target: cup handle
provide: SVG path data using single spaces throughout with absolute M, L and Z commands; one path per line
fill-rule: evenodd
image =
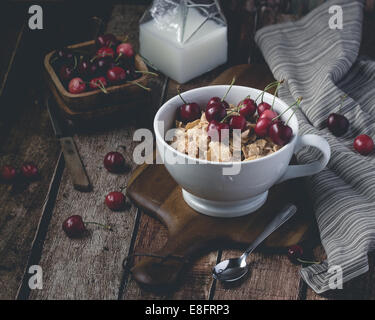
M 285 173 L 279 180 L 277 183 L 280 183 L 287 180 L 295 178 L 313 175 L 321 171 L 325 168 L 329 161 L 331 154 L 331 150 L 329 145 L 327 141 L 323 138 L 317 135 L 311 134 L 306 134 L 308 135 L 298 136 L 294 153 L 298 152 L 301 149 L 306 146 L 312 146 L 320 150 L 323 155 L 322 159 L 308 164 L 300 165 L 289 165 Z

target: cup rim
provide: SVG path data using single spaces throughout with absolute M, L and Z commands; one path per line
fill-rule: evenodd
M 251 160 L 237 161 L 230 161 L 226 162 L 214 161 L 192 157 L 175 149 L 168 143 L 165 140 L 161 135 L 158 129 L 156 124 L 162 112 L 164 112 L 168 108 L 172 101 L 180 97 L 176 95 L 163 104 L 159 109 L 155 115 L 153 123 L 154 130 L 156 139 L 162 142 L 164 148 L 167 147 L 169 151 L 174 152 L 178 155 L 184 157 L 188 162 L 185 164 L 208 164 L 224 166 L 231 166 L 240 164 L 257 163 L 263 160 L 270 159 L 287 150 L 294 144 L 296 140 L 298 135 L 299 127 L 298 121 L 295 112 L 292 116 L 291 121 L 293 118 L 296 122 L 296 126 L 297 132 L 293 132 L 293 136 L 290 142 L 282 147 L 274 153 L 267 155 L 258 159 Z M 229 85 L 211 85 L 192 89 L 184 92 L 184 94 L 206 90 L 208 88 L 223 87 L 228 89 Z M 255 90 L 257 95 L 258 95 L 263 91 L 255 88 L 244 86 L 233 85 L 232 89 L 236 87 L 238 88 L 249 89 Z M 275 103 L 281 104 L 285 108 L 289 107 L 285 102 L 276 96 L 275 99 Z M 265 91 L 264 98 L 268 98 L 273 99 L 274 95 L 273 95 Z M 175 113 L 176 108 L 174 108 L 172 113 L 176 114 Z

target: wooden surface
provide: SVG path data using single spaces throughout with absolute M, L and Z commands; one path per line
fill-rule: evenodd
M 237 255 L 241 250 L 220 250 L 205 254 L 195 261 L 178 287 L 172 291 L 156 293 L 141 289 L 130 275 L 131 263 L 122 268 L 122 260 L 131 253 L 156 251 L 164 245 L 167 239 L 167 228 L 130 204 L 122 212 L 110 213 L 103 203 L 106 193 L 115 190 L 124 190 L 135 167 L 132 163 L 132 151 L 136 144 L 132 139 L 134 131 L 141 127 L 150 127 L 153 115 L 162 102 L 176 94 L 176 83 L 163 77 L 151 80 L 153 90 L 148 108 L 139 108 L 113 122 L 110 128 L 100 128 L 88 131 L 76 126 L 74 139 L 93 186 L 93 192 L 88 194 L 75 191 L 61 155 L 59 143 L 54 137 L 43 101 L 46 89 L 43 83 L 43 57 L 52 50 L 63 45 L 89 40 L 101 28 L 92 23 L 91 16 L 97 16 L 103 19 L 107 31 L 120 35 L 128 32 L 131 42 L 138 43 L 137 22 L 148 4 L 113 4 L 109 0 L 85 6 L 79 2 L 44 5 L 44 15 L 49 27 L 40 33 L 23 30 L 23 19 L 14 19 L 4 8 L 10 10 L 10 4 L 0 4 L 1 23 L 8 27 L 0 29 L 9 45 L 1 48 L 0 65 L 2 87 L 0 108 L 4 116 L 0 117 L 0 165 L 12 162 L 18 167 L 25 161 L 36 161 L 41 172 L 41 179 L 29 185 L 11 187 L 0 184 L 0 299 L 7 299 L 171 299 L 360 299 L 374 299 L 374 254 L 369 256 L 370 272 L 349 283 L 339 292 L 318 296 L 301 281 L 298 272 L 301 267 L 291 264 L 283 252 L 263 249 L 253 254 L 251 274 L 241 283 L 228 287 L 214 281 L 211 276 L 211 267 L 220 260 Z M 252 1 L 222 1 L 230 32 L 230 63 L 182 86 L 182 91 L 208 84 L 229 66 L 251 62 L 263 62 L 252 41 L 253 27 L 293 19 L 311 9 L 306 5 L 300 13 L 298 8 L 279 9 L 264 7 L 259 13 L 256 24 Z M 69 240 L 61 230 L 61 222 L 71 214 L 81 214 L 84 218 L 114 225 L 114 232 L 109 232 L 90 226 L 90 236 L 80 240 Z M 123 153 L 129 165 L 127 172 L 121 175 L 108 174 L 102 167 L 104 153 L 118 149 Z M 375 58 L 373 10 L 366 13 L 361 52 Z M 27 284 L 30 276 L 27 272 L 28 265 L 41 264 L 44 272 L 44 290 L 30 290 Z M 316 259 L 324 259 L 324 252 L 319 243 L 319 238 L 316 233 L 305 246 L 308 255 Z M 64 19 L 69 16 L 69 25 Z

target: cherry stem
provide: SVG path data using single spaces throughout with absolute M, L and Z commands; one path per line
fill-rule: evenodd
M 77 64 L 77 58 L 78 57 L 74 56 L 74 65 L 73 69 L 74 71 L 77 67 L 78 62 Z
M 282 85 L 284 81 L 283 78 L 280 82 L 279 81 L 275 90 L 272 104 L 271 109 L 272 111 L 274 106 L 274 105 L 276 97 L 276 96 L 281 85 L 281 83 Z
M 141 71 L 135 70 L 135 73 L 147 74 L 152 75 L 157 77 L 160 76 L 156 73 L 149 71 Z
M 301 263 L 308 264 L 321 264 L 321 262 L 313 261 L 304 260 L 304 259 L 297 258 L 297 261 Z
M 112 227 L 110 226 L 95 222 L 90 221 L 86 221 L 83 223 L 88 224 L 92 224 L 100 226 L 104 228 L 105 229 L 110 230 L 108 231 L 113 231 Z
M 290 106 L 279 115 L 273 118 L 272 121 L 272 122 L 276 120 L 286 113 L 287 111 L 297 105 L 298 108 L 303 98 L 301 97 L 299 97 L 296 101 L 295 103 Z M 294 111 L 286 123 L 287 125 L 289 121 L 294 114 L 296 112 Z
M 229 92 L 234 84 L 236 80 L 236 79 L 234 76 L 233 78 L 229 88 L 228 89 L 224 96 L 221 100 L 222 103 L 226 98 Z
M 184 99 L 181 94 L 180 89 L 181 88 L 177 88 L 178 94 L 181 99 L 182 100 L 184 104 L 188 104 Z
M 126 43 L 128 41 L 129 37 L 130 36 L 126 35 L 125 36 L 122 41 L 122 43 Z
M 116 57 L 115 62 L 116 64 L 118 61 L 121 57 L 123 55 L 121 51 L 120 54 Z
M 238 111 L 236 110 L 237 111 L 232 111 L 228 112 L 226 116 L 220 121 L 220 123 L 224 123 L 225 121 L 226 120 L 231 116 L 235 114 L 236 115 L 240 115 Z
M 100 88 L 106 95 L 108 92 L 105 87 L 103 83 L 99 78 L 97 82 L 101 83 L 100 84 Z
M 151 91 L 151 89 L 142 85 L 136 81 L 129 81 L 127 82 L 132 83 L 138 86 L 147 91 Z
M 262 101 L 263 103 L 263 98 L 265 91 L 266 91 L 278 85 L 278 83 L 280 82 L 277 81 L 273 82 L 267 85 L 264 89 L 258 96 L 255 101 L 256 102 L 259 98 L 260 97 L 262 96 Z

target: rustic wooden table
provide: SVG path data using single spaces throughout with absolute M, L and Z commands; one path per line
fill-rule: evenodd
M 121 213 L 108 213 L 103 202 L 103 196 L 110 191 L 125 188 L 132 171 L 135 167 L 132 161 L 132 151 L 136 144 L 132 138 L 136 128 L 150 126 L 153 115 L 162 102 L 175 94 L 176 83 L 162 76 L 152 81 L 152 105 L 139 106 L 150 111 L 130 114 L 122 125 L 106 129 L 87 131 L 77 130 L 74 137 L 86 169 L 94 187 L 92 193 L 81 193 L 74 190 L 63 160 L 58 142 L 54 136 L 43 100 L 46 89 L 43 83 L 42 68 L 42 57 L 51 49 L 67 44 L 90 39 L 98 31 L 98 24 L 92 22 L 91 16 L 99 16 L 104 22 L 103 29 L 119 35 L 127 33 L 133 43 L 137 43 L 138 20 L 146 8 L 147 1 L 135 4 L 131 1 L 120 5 L 103 2 L 91 6 L 62 4 L 45 5 L 44 12 L 46 29 L 42 31 L 28 31 L 21 10 L 26 10 L 23 4 L 3 4 L 0 13 L 0 37 L 7 47 L 2 47 L 0 59 L 0 165 L 11 162 L 18 166 L 25 161 L 36 162 L 41 172 L 41 180 L 18 188 L 0 184 L 0 299 L 237 299 L 375 299 L 374 270 L 375 255 L 370 256 L 370 272 L 345 285 L 345 289 L 322 296 L 316 295 L 300 278 L 298 272 L 300 267 L 289 262 L 284 252 L 257 252 L 251 256 L 252 272 L 250 277 L 240 284 L 228 287 L 214 281 L 211 276 L 211 268 L 218 260 L 237 255 L 239 251 L 226 250 L 212 252 L 201 257 L 188 272 L 177 290 L 169 293 L 157 294 L 143 290 L 132 279 L 128 268 L 122 269 L 122 259 L 133 252 L 150 252 L 161 247 L 166 239 L 166 229 L 159 223 L 131 205 Z M 229 24 L 230 56 L 229 63 L 183 86 L 183 90 L 207 84 L 222 72 L 227 66 L 256 61 L 260 59 L 252 44 L 252 30 L 255 20 L 250 1 L 222 1 Z M 90 236 L 80 240 L 69 240 L 61 230 L 62 221 L 71 214 L 80 214 L 87 219 L 115 226 L 113 233 L 93 228 Z M 103 154 L 118 148 L 123 152 L 130 167 L 126 174 L 118 176 L 108 175 L 102 165 Z M 367 13 L 364 29 L 363 53 L 375 57 L 375 44 L 371 33 L 375 26 L 373 13 Z M 28 266 L 37 264 L 43 267 L 43 290 L 30 290 L 28 286 Z M 300 14 L 280 13 L 264 9 L 257 26 L 296 18 Z M 307 244 L 309 256 L 319 259 L 324 259 L 324 252 L 316 235 Z

